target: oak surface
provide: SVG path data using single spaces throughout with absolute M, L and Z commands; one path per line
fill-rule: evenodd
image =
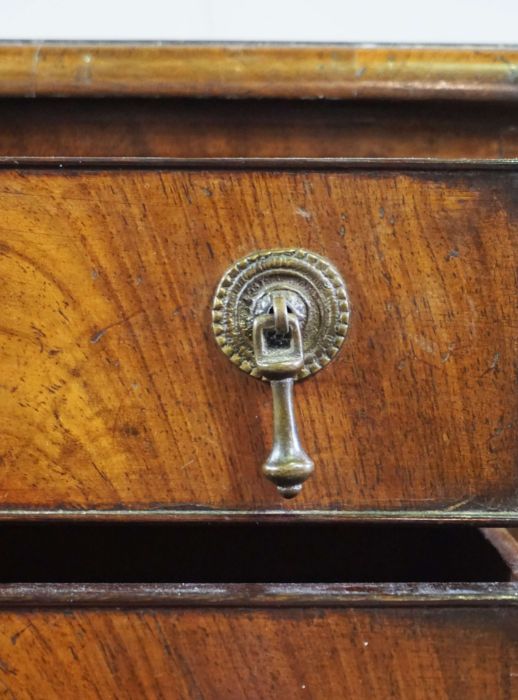
M 516 629 L 518 612 L 508 609 L 343 609 L 220 609 L 66 610 L 0 611 L 0 687 L 4 695 L 22 700 L 36 698 L 142 698 L 146 699 L 177 698 L 198 700 L 296 698 L 387 700 L 390 696 L 402 700 L 508 700 L 516 696 L 518 667 Z
M 332 98 L 473 99 L 518 99 L 516 75 L 518 52 L 515 48 L 409 46 L 369 46 L 268 44 L 194 44 L 158 42 L 154 43 L 0 42 L 0 96 L 114 96 L 129 95 L 152 96 Z
M 516 201 L 514 172 L 276 171 L 136 171 L 8 170 L 0 172 L 1 245 L 0 426 L 2 438 L 1 509 L 212 509 L 331 511 L 439 510 L 445 515 L 516 509 L 517 407 Z M 210 326 L 210 305 L 216 284 L 228 265 L 257 248 L 300 246 L 327 256 L 345 276 L 352 304 L 350 333 L 339 355 L 329 367 L 295 388 L 302 443 L 317 465 L 315 473 L 296 500 L 285 504 L 260 474 L 260 465 L 270 447 L 271 401 L 269 387 L 237 370 L 215 345 Z

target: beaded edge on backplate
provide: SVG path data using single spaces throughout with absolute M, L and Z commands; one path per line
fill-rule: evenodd
M 323 339 L 314 350 L 305 353 L 305 365 L 296 379 L 302 379 L 316 373 L 328 364 L 337 354 L 345 339 L 349 326 L 350 306 L 346 286 L 340 274 L 330 262 L 318 254 L 298 248 L 257 251 L 237 261 L 224 274 L 216 290 L 212 308 L 212 326 L 216 341 L 223 353 L 237 366 L 243 371 L 257 378 L 261 378 L 254 364 L 250 338 L 251 326 L 254 320 L 250 318 L 250 328 L 245 332 L 234 319 L 236 308 L 229 308 L 231 299 L 252 280 L 267 269 L 274 273 L 281 274 L 284 270 L 288 275 L 294 273 L 302 278 L 310 278 L 325 304 L 332 304 L 335 308 L 335 323 L 327 329 Z

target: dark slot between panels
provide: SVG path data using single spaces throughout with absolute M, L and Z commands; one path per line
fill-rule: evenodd
M 496 550 L 476 528 L 457 526 L 356 526 L 335 524 L 123 524 L 4 523 L 0 525 L 0 583 L 50 582 L 55 583 L 311 583 L 488 582 L 509 581 L 510 571 Z

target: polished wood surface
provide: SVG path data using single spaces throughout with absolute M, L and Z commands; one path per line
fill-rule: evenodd
M 515 78 L 518 62 L 518 50 L 511 48 L 424 47 L 262 44 L 108 43 L 76 43 L 13 42 L 0 44 L 0 94 L 8 96 L 60 96 L 119 95 L 331 98 L 476 99 L 518 99 L 518 90 Z
M 494 103 L 353 101 L 178 99 L 40 99 L 0 99 L 0 156 L 145 156 L 168 157 L 385 157 L 408 158 L 518 158 L 518 103 Z
M 398 510 L 466 516 L 516 509 L 517 394 L 515 390 L 517 326 L 514 172 L 480 172 L 357 170 L 336 172 L 219 170 L 78 171 L 75 170 L 1 171 L 0 190 L 2 253 L 1 417 L 3 452 L 0 479 L 2 510 L 152 509 L 232 509 L 371 514 Z M 271 444 L 271 403 L 268 387 L 237 370 L 217 348 L 210 327 L 211 298 L 220 276 L 229 264 L 255 249 L 297 245 L 328 256 L 345 276 L 352 302 L 351 331 L 339 356 L 328 368 L 295 388 L 303 446 L 316 461 L 316 472 L 296 501 L 284 504 L 260 474 L 260 465 Z
M 22 700 L 30 698 L 134 698 L 231 699 L 320 698 L 386 700 L 389 696 L 403 700 L 510 700 L 517 693 L 517 611 L 509 609 L 438 609 L 398 609 L 218 609 L 66 610 L 0 611 L 0 686 L 4 695 Z

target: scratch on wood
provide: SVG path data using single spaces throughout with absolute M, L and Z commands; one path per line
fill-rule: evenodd
M 469 497 L 461 500 L 447 507 L 445 510 L 449 512 L 453 511 L 473 501 L 473 497 L 471 496 Z
M 493 356 L 492 360 L 489 366 L 480 376 L 480 378 L 484 377 L 486 375 L 490 372 L 494 372 L 497 371 L 500 358 L 500 353 L 496 352 Z
M 17 644 L 18 639 L 25 631 L 31 627 L 31 624 L 28 624 L 20 630 L 13 634 L 10 638 L 11 643 L 13 646 Z
M 295 211 L 298 215 L 307 220 L 310 220 L 312 217 L 311 213 L 305 209 L 301 207 L 297 207 Z
M 132 319 L 137 315 L 143 312 L 143 308 L 142 310 L 137 311 L 129 316 L 114 322 L 103 328 L 94 332 L 90 338 L 90 343 L 94 344 L 100 341 L 107 331 L 115 327 L 123 324 L 128 322 Z
M 33 54 L 31 69 L 31 88 L 27 96 L 32 97 L 36 97 L 37 91 L 38 73 L 41 54 L 42 46 L 41 44 L 37 45 Z

